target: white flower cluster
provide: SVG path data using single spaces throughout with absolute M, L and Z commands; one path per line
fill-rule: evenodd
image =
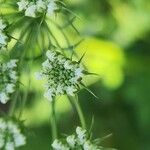
M 14 92 L 14 91 L 16 84 L 18 78 L 16 70 L 18 60 L 14 59 L 10 60 L 9 62 L 5 63 L 0 63 L 0 102 L 4 104 L 9 100 L 9 95 Z
M 81 128 L 82 127 L 77 127 L 76 130 L 76 134 L 68 136 L 66 139 L 59 141 L 61 140 L 56 139 L 52 144 L 52 146 L 53 150 L 102 150 L 104 149 L 100 146 L 97 146 L 95 143 L 91 142 L 88 138 L 87 131 Z
M 0 118 L 0 149 L 7 150 L 14 150 L 18 147 L 22 146 L 26 144 L 26 137 L 22 134 L 20 129 L 19 128 L 17 124 L 12 121 L 8 120 L 3 120 L 5 119 Z
M 46 91 L 44 95 L 48 100 L 52 101 L 55 96 L 67 94 L 67 95 L 74 96 L 74 93 L 77 92 L 80 83 L 84 75 L 83 70 L 84 69 L 80 67 L 79 63 L 65 57 L 60 53 L 55 51 L 52 51 L 48 50 L 46 54 L 47 58 L 47 59 L 42 65 L 42 70 L 41 72 L 37 74 L 37 78 L 40 79 L 46 79 L 47 81 L 45 87 L 46 87 Z
M 31 17 L 35 18 L 36 17 L 40 14 L 47 14 L 45 15 L 50 16 L 54 15 L 55 11 L 59 8 L 58 7 L 55 0 L 36 0 L 32 2 L 30 2 L 27 0 L 22 0 L 18 2 L 17 3 L 19 11 L 23 11 L 25 12 L 25 16 Z
M 7 25 L 3 19 L 1 17 L 0 20 L 0 50 L 5 48 L 7 46 L 8 42 L 8 37 L 5 30 L 7 26 Z

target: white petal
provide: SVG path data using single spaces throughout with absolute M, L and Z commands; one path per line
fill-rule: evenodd
M 74 96 L 74 94 L 77 90 L 74 86 L 70 86 L 66 88 L 66 93 L 69 95 Z
M 64 68 L 67 69 L 72 69 L 73 65 L 72 65 L 70 60 L 67 60 L 64 64 Z
M 56 150 L 61 150 L 62 144 L 59 140 L 55 139 L 57 140 L 54 140 L 53 144 L 52 142 L 52 147 Z
M 72 147 L 70 148 L 74 148 L 74 147 L 76 143 L 75 135 L 70 135 L 72 136 L 68 136 L 66 140 L 69 145 L 70 146 Z
M 46 53 L 46 55 L 50 61 L 54 61 L 56 53 L 53 51 L 48 50 Z
M 50 101 L 54 100 L 53 99 L 53 94 L 54 96 L 53 91 L 54 90 L 49 89 L 45 92 L 44 97 L 46 98 Z
M 18 134 L 14 135 L 14 142 L 16 147 L 18 147 L 26 144 L 26 138 L 21 134 Z
M 83 68 L 80 67 L 76 69 L 75 72 L 75 76 L 78 78 L 82 78 L 84 74 L 83 73 Z
M 46 61 L 42 63 L 43 70 L 44 69 L 50 69 L 48 70 L 52 69 L 52 67 L 48 59 Z M 55 59 L 53 58 L 51 57 L 51 59 Z M 50 57 L 50 56 L 49 55 L 49 57 Z
M 12 142 L 8 142 L 10 143 L 6 143 L 5 150 L 15 150 L 14 145 L 14 143 Z
M 1 93 L 0 94 L 0 101 L 2 104 L 6 104 L 9 99 L 10 98 L 6 95 L 7 94 L 3 92 Z
M 37 80 L 39 80 L 43 79 L 43 74 L 40 72 L 36 72 L 35 75 Z
M 7 84 L 6 88 L 6 92 L 9 93 L 13 93 L 14 91 L 14 89 L 15 85 L 10 83 L 11 84 Z
M 25 0 L 20 0 L 22 1 L 18 2 L 17 3 L 19 7 L 19 11 L 25 10 L 26 9 L 29 2 Z
M 7 41 L 8 37 L 3 33 L 0 31 L 0 46 L 3 45 L 1 46 L 6 46 L 7 45 Z
M 82 144 L 86 141 L 86 130 L 82 129 L 81 127 L 77 127 L 76 130 L 77 135 L 79 140 L 79 143 Z
M 43 1 L 43 0 L 38 0 L 36 3 L 38 13 L 39 12 L 43 12 L 41 11 L 46 9 L 46 2 Z
M 25 12 L 25 16 L 32 17 L 36 17 L 36 13 L 37 9 L 36 11 L 37 8 L 35 4 L 30 4 L 27 8 Z
M 13 68 L 17 67 L 17 64 L 15 64 L 19 61 L 15 59 L 10 60 L 7 64 L 8 69 L 9 68 Z
M 56 9 L 57 11 L 58 8 L 54 0 L 51 0 L 48 5 L 47 7 L 48 7 L 47 11 L 47 15 L 50 16 L 54 15 Z

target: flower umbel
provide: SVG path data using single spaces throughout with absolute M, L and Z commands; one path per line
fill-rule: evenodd
M 48 16 L 51 16 L 55 14 L 55 12 L 58 8 L 58 7 L 55 0 L 36 0 L 33 2 L 31 2 L 27 0 L 22 0 L 18 2 L 17 3 L 19 12 L 20 11 L 24 11 L 25 15 L 26 16 L 34 18 L 42 15 L 45 14 Z
M 0 63 L 0 102 L 4 104 L 7 103 L 7 102 L 9 99 L 10 94 L 14 92 L 16 86 L 17 80 L 18 79 L 16 69 L 18 60 L 14 59 L 10 60 L 9 62 L 5 63 Z
M 77 92 L 79 88 L 80 83 L 84 75 L 83 70 L 78 62 L 72 61 L 71 59 L 64 57 L 61 53 L 54 51 L 52 51 L 48 50 L 46 54 L 47 58 L 47 59 L 42 65 L 42 70 L 39 74 L 38 72 L 38 80 L 39 78 L 44 79 L 44 77 L 47 81 L 46 85 L 45 83 L 46 91 L 44 95 L 47 99 L 51 101 L 54 97 L 58 95 L 62 95 L 66 94 L 72 96 L 74 96 L 75 92 Z M 81 71 L 78 71 L 79 70 Z
M 14 122 L 10 120 L 5 120 L 2 118 L 0 118 L 0 149 L 9 150 L 14 150 L 18 147 L 22 146 L 26 144 L 26 137 L 22 134 L 20 129 L 18 125 Z
M 93 142 L 95 141 L 90 139 L 86 130 L 81 128 L 82 127 L 77 127 L 76 129 L 76 133 L 72 135 L 68 136 L 65 138 L 61 140 L 56 139 L 52 144 L 52 146 L 53 150 L 104 150 L 105 148 L 101 146 L 100 147 L 98 142 Z M 116 149 L 109 148 L 109 150 L 114 150 Z M 63 148 L 65 147 L 66 149 Z

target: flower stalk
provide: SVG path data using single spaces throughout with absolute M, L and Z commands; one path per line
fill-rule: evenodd
M 70 101 L 71 100 L 75 107 L 79 117 L 81 125 L 83 129 L 86 129 L 86 122 L 84 117 L 83 112 L 79 103 L 78 96 L 76 93 L 75 97 L 69 97 Z
M 8 116 L 13 116 L 14 114 L 15 109 L 17 101 L 18 95 L 19 95 L 19 91 L 16 91 L 14 98 L 11 103 L 8 114 L 10 115 Z
M 57 133 L 58 135 L 57 130 L 57 123 L 56 118 L 55 105 L 55 100 L 53 100 L 51 104 L 51 126 L 52 138 L 54 141 L 57 137 Z

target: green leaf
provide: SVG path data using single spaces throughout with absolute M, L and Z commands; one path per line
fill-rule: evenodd
M 88 86 L 87 88 L 83 83 L 80 83 L 85 89 L 97 99 L 99 99 L 99 97 L 94 94 L 89 88 L 88 90 Z

